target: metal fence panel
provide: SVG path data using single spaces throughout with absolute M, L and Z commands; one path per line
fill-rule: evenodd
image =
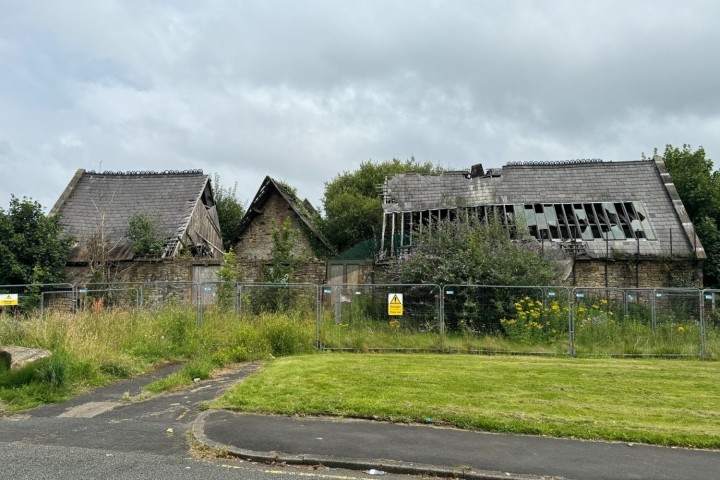
M 700 356 L 699 294 L 697 289 L 577 288 L 573 290 L 573 318 L 575 329 L 576 350 L 578 355 L 644 356 L 652 355 L 681 356 Z
M 198 285 L 196 282 L 184 281 L 157 281 L 155 282 L 146 282 L 139 284 L 141 295 L 141 303 L 143 308 L 159 309 L 167 305 L 194 305 L 197 299 Z
M 572 353 L 572 329 L 569 303 L 569 289 L 561 287 L 526 286 L 463 285 L 446 285 L 443 290 L 444 317 L 448 343 L 454 343 L 459 336 L 465 339 L 464 350 L 471 350 L 497 352 Z
M 197 302 L 198 314 L 198 322 L 201 322 L 205 311 L 210 308 L 215 308 L 221 311 L 246 316 L 257 316 L 265 314 L 284 314 L 300 312 L 315 321 L 319 286 L 313 284 L 303 283 L 269 284 L 226 282 L 205 282 L 199 285 Z
M 82 311 L 88 311 L 92 313 L 98 313 L 106 310 L 111 311 L 123 311 L 140 310 L 142 299 L 140 286 L 127 284 L 123 285 L 119 284 L 87 284 L 77 290 L 77 308 Z
M 18 306 L 1 307 L 0 313 L 24 313 L 38 308 L 41 316 L 49 311 L 73 313 L 78 309 L 87 311 L 153 309 L 179 304 L 196 304 L 198 325 L 207 309 L 217 309 L 223 321 L 225 314 L 263 320 L 267 314 L 298 314 L 314 323 L 318 348 L 362 351 L 395 350 L 401 351 L 500 352 L 630 356 L 703 356 L 720 359 L 720 311 L 717 307 L 720 290 L 661 288 L 655 289 L 464 285 L 347 284 L 333 285 L 297 284 L 267 284 L 224 282 L 115 282 L 111 283 L 24 285 L 0 285 L 0 295 L 17 296 Z
M 442 349 L 441 339 L 442 325 L 441 302 L 441 289 L 438 285 L 390 284 L 337 284 L 335 285 L 322 285 L 320 293 L 320 302 L 322 309 L 318 318 L 318 344 L 322 349 L 364 351 L 387 350 L 421 350 L 426 351 Z
M 74 309 L 73 285 L 65 283 L 58 283 L 54 284 L 34 284 L 12 285 L 0 285 L 0 298 L 7 301 L 7 303 L 17 301 L 17 305 L 11 305 L 1 306 L 0 310 L 8 313 L 32 311 L 37 309 L 42 317 L 44 308 L 49 307 L 61 312 L 68 313 L 72 313 Z

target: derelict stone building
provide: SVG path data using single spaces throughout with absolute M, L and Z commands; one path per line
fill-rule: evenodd
M 264 282 L 263 270 L 272 260 L 273 229 L 282 226 L 287 219 L 296 234 L 291 256 L 302 261 L 289 282 L 323 284 L 326 278 L 326 258 L 333 253 L 333 248 L 317 228 L 315 210 L 308 200 L 300 201 L 290 189 L 267 175 L 241 221 L 234 248 L 237 257 L 241 282 Z
M 547 249 L 559 249 L 568 266 L 564 279 L 567 284 L 589 287 L 646 287 L 685 286 L 691 281 L 697 285 L 702 283 L 702 265 L 705 253 L 660 156 L 649 160 L 614 162 L 591 160 L 517 163 L 486 171 L 478 164 L 471 171 L 447 172 L 440 175 L 428 176 L 411 173 L 396 175 L 386 180 L 383 187 L 384 209 L 381 244 L 381 257 L 394 257 L 413 248 L 413 234 L 420 225 L 430 228 L 439 221 L 470 216 L 482 220 L 494 217 L 509 225 L 524 229 Z
M 115 281 L 130 280 L 134 282 L 169 281 L 199 282 L 216 280 L 215 272 L 218 268 L 223 251 L 219 223 L 210 178 L 200 170 L 153 172 L 96 172 L 79 169 L 49 214 L 59 216 L 66 233 L 74 238 L 76 242 L 69 260 L 69 278 L 74 283 L 98 281 Z M 157 236 L 162 242 L 161 252 L 149 258 L 138 255 L 127 233 L 131 219 L 140 213 L 146 214 L 152 221 Z

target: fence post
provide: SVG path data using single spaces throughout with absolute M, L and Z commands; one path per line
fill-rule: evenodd
M 445 289 L 447 285 L 442 286 L 438 286 L 440 295 L 439 300 L 440 300 L 439 305 L 439 330 L 441 337 L 445 335 Z
M 700 291 L 700 353 L 700 357 L 705 359 L 705 347 L 706 339 L 704 311 L 705 295 L 707 289 Z
M 657 307 L 656 303 L 657 299 L 657 290 L 656 288 L 652 290 L 651 311 L 651 329 L 654 334 L 656 330 L 657 320 Z
M 316 295 L 316 348 L 321 351 L 323 348 L 321 337 L 322 333 L 322 295 L 324 291 L 324 285 L 316 286 L 317 290 Z
M 238 314 L 242 313 L 242 295 L 243 287 L 241 283 L 235 282 L 236 298 L 235 310 Z
M 572 356 L 576 356 L 575 343 L 575 324 L 574 326 L 575 317 L 574 313 L 575 313 L 576 288 L 568 289 L 568 300 L 570 308 L 568 313 L 569 337 L 569 354 Z
M 202 298 L 202 292 L 204 288 L 205 282 L 199 284 L 196 293 L 197 301 L 196 322 L 197 328 L 201 327 L 203 319 Z

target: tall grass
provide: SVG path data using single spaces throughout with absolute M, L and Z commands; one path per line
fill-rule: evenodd
M 149 387 L 157 391 L 209 376 L 214 368 L 231 363 L 313 352 L 315 342 L 315 315 L 312 309 L 289 309 L 283 313 L 234 314 L 213 306 L 205 311 L 200 324 L 193 306 L 168 305 L 157 311 L 118 311 L 84 312 L 75 315 L 51 313 L 42 318 L 37 316 L 17 317 L 0 314 L 0 345 L 17 345 L 48 349 L 54 354 L 49 358 L 17 371 L 0 370 L 0 409 L 12 410 L 60 400 L 85 388 L 148 371 L 158 364 L 175 361 L 185 363 L 183 369 L 172 377 Z M 552 327 L 557 331 L 549 335 L 529 334 L 518 328 L 516 334 L 486 333 L 474 330 L 469 326 L 441 334 L 437 325 L 408 318 L 376 319 L 358 312 L 336 324 L 330 312 L 323 312 L 321 342 L 325 348 L 365 352 L 379 350 L 478 353 L 487 352 L 565 354 L 569 352 L 569 336 L 562 323 L 527 322 L 522 328 Z M 575 347 L 578 355 L 670 355 L 697 356 L 700 352 L 700 328 L 694 321 L 663 320 L 653 327 L 647 320 L 599 312 L 591 306 L 585 316 L 576 320 Z M 720 325 L 706 328 L 705 353 L 707 358 L 720 360 Z
M 157 390 L 208 376 L 213 369 L 228 363 L 310 352 L 314 348 L 315 320 L 293 312 L 281 314 L 251 316 L 237 316 L 213 308 L 204 313 L 202 324 L 198 324 L 195 307 L 169 306 L 157 312 L 109 311 L 96 313 L 62 314 L 22 317 L 0 315 L 0 344 L 42 348 L 53 352 L 51 357 L 16 371 L 0 370 L 0 401 L 6 410 L 21 409 L 47 402 L 58 401 L 89 386 L 101 385 L 110 381 L 146 372 L 162 362 L 184 361 L 187 365 L 168 383 L 153 387 Z

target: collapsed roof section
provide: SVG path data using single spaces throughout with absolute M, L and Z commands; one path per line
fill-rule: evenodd
M 430 225 L 441 220 L 472 216 L 482 221 L 493 216 L 507 224 L 522 225 L 528 233 L 540 241 L 551 241 L 570 246 L 569 250 L 593 258 L 624 255 L 667 256 L 695 255 L 697 259 L 705 259 L 705 253 L 660 156 L 650 160 L 615 162 L 588 160 L 516 163 L 486 171 L 478 164 L 469 171 L 446 172 L 440 175 L 427 176 L 411 173 L 396 175 L 386 180 L 383 188 L 384 214 L 382 253 L 389 249 L 392 255 L 412 245 L 412 233 L 418 225 Z

